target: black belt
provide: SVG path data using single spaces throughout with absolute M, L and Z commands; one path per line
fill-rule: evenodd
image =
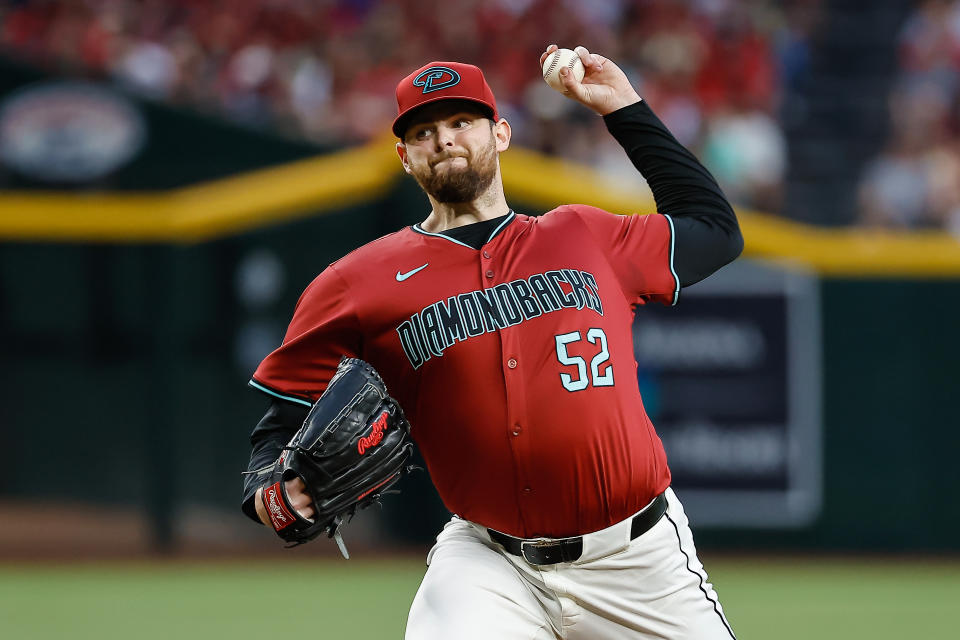
M 491 529 L 487 529 L 491 539 L 503 546 L 507 552 L 525 559 L 529 563 L 537 565 L 548 565 L 576 561 L 581 556 L 583 549 L 583 540 L 581 536 L 557 539 L 527 539 L 517 538 Z M 642 511 L 632 518 L 630 540 L 637 538 L 655 525 L 663 516 L 667 507 L 667 501 L 665 495 L 661 493 Z

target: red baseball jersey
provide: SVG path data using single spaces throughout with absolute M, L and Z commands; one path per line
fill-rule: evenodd
M 645 412 L 638 388 L 631 330 L 634 308 L 649 301 L 675 303 L 680 285 L 672 266 L 672 221 L 665 215 L 617 216 L 589 206 L 567 204 L 538 218 L 511 213 L 479 249 L 414 225 L 370 243 L 329 266 L 302 294 L 282 345 L 260 364 L 250 384 L 274 395 L 307 404 L 319 398 L 343 354 L 361 358 L 374 365 L 405 410 L 435 486 L 448 509 L 467 519 L 518 537 L 563 537 L 602 529 L 635 513 L 669 485 L 670 477 L 662 444 Z

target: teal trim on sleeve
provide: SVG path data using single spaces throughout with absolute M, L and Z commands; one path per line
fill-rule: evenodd
M 674 251 L 675 243 L 674 239 L 675 235 L 674 225 L 670 216 L 665 214 L 664 215 L 668 221 L 670 228 L 670 241 L 669 266 L 671 273 L 675 281 L 675 289 L 671 306 L 673 306 L 677 303 L 681 286 L 679 278 L 674 268 Z
M 303 405 L 308 407 L 312 407 L 312 403 L 303 399 L 278 393 L 262 385 L 251 379 L 248 383 L 248 385 L 269 395 L 287 401 Z

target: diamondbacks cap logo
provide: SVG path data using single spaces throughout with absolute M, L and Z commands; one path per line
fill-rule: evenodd
M 449 61 L 431 61 L 408 74 L 397 84 L 396 93 L 398 112 L 390 130 L 402 140 L 412 111 L 426 104 L 447 99 L 456 99 L 472 101 L 484 107 L 489 111 L 492 120 L 499 121 L 494 96 L 480 69 L 473 65 Z
M 425 70 L 414 78 L 413 83 L 415 86 L 422 87 L 422 93 L 425 94 L 454 86 L 460 83 L 461 77 L 458 72 L 448 67 L 442 66 L 434 66 Z

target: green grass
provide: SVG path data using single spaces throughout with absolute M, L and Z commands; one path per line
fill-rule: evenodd
M 53 566 L 0 565 L 0 638 L 43 640 L 48 638 L 176 640 L 302 637 L 317 639 L 361 640 L 402 637 L 406 613 L 425 567 L 419 558 L 344 561 L 311 560 L 300 566 L 288 563 L 273 567 L 261 563 L 188 562 Z M 705 558 L 729 618 L 740 640 L 759 638 L 782 640 L 839 638 L 872 640 L 957 637 L 960 620 L 960 561 L 912 561 L 736 558 Z
M 739 639 L 766 638 L 781 640 L 828 639 L 900 640 L 960 638 L 960 562 L 955 560 L 936 562 L 825 560 L 796 559 L 765 562 L 754 560 L 744 563 L 729 561 L 708 562 L 725 611 Z

